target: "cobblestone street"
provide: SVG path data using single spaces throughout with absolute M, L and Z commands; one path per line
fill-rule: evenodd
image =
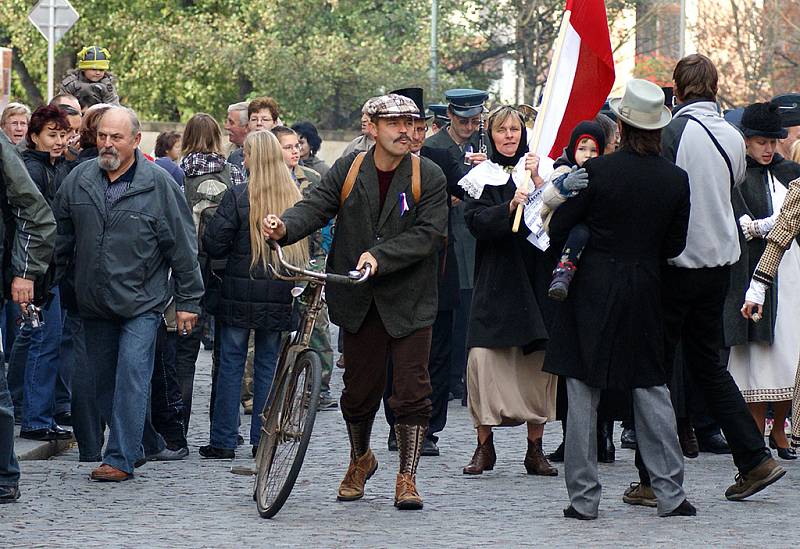
M 495 439 L 499 459 L 495 470 L 478 477 L 466 477 L 460 472 L 471 456 L 475 438 L 468 412 L 456 400 L 450 403 L 448 426 L 440 438 L 441 457 L 422 458 L 417 479 L 426 507 L 420 512 L 398 512 L 392 505 L 397 456 L 386 449 L 387 428 L 381 417 L 376 421 L 373 444 L 380 466 L 367 485 L 367 496 L 359 502 L 337 503 L 335 494 L 348 460 L 347 437 L 339 411 L 320 411 L 302 473 L 290 498 L 275 520 L 260 520 L 251 497 L 253 477 L 231 474 L 231 466 L 252 466 L 249 446 L 241 447 L 234 462 L 201 460 L 196 448 L 209 440 L 207 408 L 210 385 L 210 352 L 201 351 L 196 380 L 196 404 L 190 432 L 190 455 L 185 461 L 149 463 L 137 470 L 135 479 L 121 484 L 93 483 L 87 477 L 96 464 L 77 462 L 77 448 L 48 461 L 22 461 L 21 498 L 17 504 L 0 506 L 0 547 L 166 547 L 416 547 L 625 546 L 698 545 L 762 547 L 791 545 L 799 532 L 795 518 L 800 509 L 798 497 L 798 464 L 782 461 L 789 473 L 777 485 L 743 503 L 726 502 L 723 491 L 734 480 L 731 457 L 705 454 L 686 463 L 686 490 L 698 510 L 698 517 L 660 519 L 652 508 L 630 507 L 621 501 L 622 491 L 634 477 L 633 451 L 617 449 L 617 463 L 600 467 L 604 493 L 599 521 L 585 522 L 563 519 L 561 511 L 568 504 L 561 463 L 559 478 L 527 477 L 522 462 L 525 451 L 524 428 L 498 429 Z M 547 426 L 545 449 L 552 452 L 561 435 L 558 423 Z M 335 370 L 334 393 L 341 392 L 341 370 Z M 242 434 L 250 416 L 243 416 Z

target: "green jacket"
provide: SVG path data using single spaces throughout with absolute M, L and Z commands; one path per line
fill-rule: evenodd
M 0 205 L 2 209 L 4 222 L 0 228 L 4 233 L 0 239 L 0 243 L 3 260 L 3 277 L 0 297 L 10 297 L 9 287 L 14 276 L 36 281 L 43 279 L 50 263 L 55 243 L 56 225 L 52 211 L 28 174 L 24 162 L 15 147 L 1 131 L 0 133 Z M 36 291 L 36 299 L 43 297 L 42 292 Z
M 373 302 L 389 334 L 395 338 L 404 337 L 419 329 L 432 325 L 437 313 L 438 253 L 445 243 L 448 215 L 445 178 L 440 168 L 426 158 L 421 158 L 421 194 L 419 202 L 415 204 L 411 187 L 411 154 L 407 155 L 398 165 L 383 206 L 380 210 L 379 186 L 372 148 L 367 154 L 361 166 L 353 189 L 344 205 L 340 208 L 341 190 L 348 171 L 357 153 L 352 153 L 338 160 L 312 194 L 285 212 L 282 217 L 287 229 L 286 244 L 291 244 L 321 228 L 336 216 L 337 223 L 326 271 L 345 275 L 355 267 L 361 254 L 367 250 L 377 259 L 378 275 L 361 286 L 330 284 L 325 288 L 331 321 L 352 333 L 358 331 Z M 399 199 L 404 192 L 409 209 L 401 213 Z
M 309 248 L 309 258 L 312 262 L 311 266 L 314 270 L 323 271 L 327 255 L 324 249 L 322 229 L 313 232 L 308 236 Z M 294 169 L 294 176 L 304 199 L 309 198 L 314 190 L 315 186 L 319 184 L 321 180 L 320 175 L 315 171 L 306 167 L 302 167 L 298 165 Z

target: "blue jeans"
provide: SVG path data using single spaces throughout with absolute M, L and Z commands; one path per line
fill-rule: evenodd
M 163 317 L 156 313 L 147 313 L 130 319 L 119 320 L 101 319 L 83 319 L 87 357 L 91 357 L 91 366 L 94 370 L 97 401 L 102 419 L 110 426 L 109 440 L 103 458 L 103 463 L 129 473 L 133 472 L 135 462 L 144 456 L 142 444 L 149 407 L 150 384 L 153 371 L 157 330 Z M 163 441 L 156 434 L 157 446 L 163 447 Z
M 237 445 L 241 384 L 245 366 L 250 329 L 221 324 L 221 330 L 215 334 L 220 340 L 220 358 L 211 427 L 210 443 L 214 448 L 235 449 Z M 260 436 L 260 415 L 270 391 L 276 368 L 282 333 L 260 329 L 255 329 L 254 382 L 254 400 L 250 434 L 250 443 L 257 446 Z
M 30 341 L 25 362 L 22 415 L 22 431 L 47 429 L 56 424 L 53 418 L 54 412 L 56 379 L 60 368 L 60 347 L 62 331 L 62 317 L 58 287 L 54 288 L 52 298 L 46 309 L 42 311 L 43 326 L 34 329 L 27 325 L 22 326 L 18 339 L 25 337 L 25 332 L 29 332 Z M 13 355 L 22 355 L 22 350 L 18 349 Z
M 3 353 L 0 351 L 0 486 L 18 486 L 20 472 L 14 449 L 14 418 L 13 405 L 7 385 L 4 362 L 2 358 Z

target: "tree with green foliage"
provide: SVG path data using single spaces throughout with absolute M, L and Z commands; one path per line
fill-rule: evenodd
M 70 0 L 81 18 L 56 46 L 56 80 L 76 64 L 76 53 L 85 45 L 96 44 L 108 48 L 121 100 L 135 109 L 144 119 L 184 121 L 200 110 L 222 118 L 228 104 L 259 95 L 270 95 L 279 102 L 284 120 L 310 119 L 324 128 L 356 128 L 362 103 L 368 98 L 398 87 L 422 85 L 431 103 L 442 99 L 431 94 L 428 80 L 431 0 L 248 0 Z M 439 90 L 456 86 L 486 87 L 499 76 L 499 59 L 518 59 L 524 67 L 527 102 L 532 102 L 545 78 L 551 48 L 565 0 L 512 0 L 487 4 L 479 0 L 439 0 Z M 3 0 L 0 4 L 0 45 L 10 45 L 14 51 L 13 95 L 32 105 L 41 104 L 46 76 L 46 42 L 26 17 L 35 0 Z M 610 13 L 632 4 L 630 0 L 607 1 Z

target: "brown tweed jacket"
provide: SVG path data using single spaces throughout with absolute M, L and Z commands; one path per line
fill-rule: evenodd
M 774 227 L 767 236 L 767 246 L 760 260 L 753 276 L 754 279 L 768 285 L 772 284 L 777 273 L 780 263 L 785 252 L 790 247 L 792 242 L 800 233 L 800 178 L 790 182 L 788 192 Z

